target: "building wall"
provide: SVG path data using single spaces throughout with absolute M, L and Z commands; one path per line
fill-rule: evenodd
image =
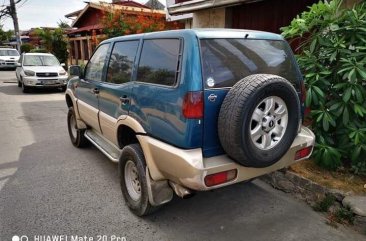
M 226 9 L 224 8 L 219 8 L 215 9 L 210 9 L 198 11 L 194 13 L 193 12 L 192 28 L 214 28 L 212 27 L 219 28 L 223 28 L 227 27 L 226 22 Z
M 249 4 L 244 4 L 232 7 L 231 6 L 232 14 L 232 24 L 233 28 L 258 30 L 272 32 L 276 33 L 280 33 L 280 28 L 289 25 L 292 20 L 299 14 L 309 8 L 307 7 L 319 1 L 317 0 L 268 0 L 266 1 L 262 1 Z
M 84 14 L 78 21 L 75 27 L 79 28 L 92 25 L 96 25 L 99 24 L 100 20 L 103 16 L 103 12 L 101 10 L 93 8 L 88 8 L 90 9 L 86 12 Z

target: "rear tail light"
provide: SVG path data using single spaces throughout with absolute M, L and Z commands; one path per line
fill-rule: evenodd
M 310 155 L 312 151 L 313 147 L 314 146 L 310 146 L 305 148 L 304 148 L 296 152 L 295 156 L 295 160 L 298 160 L 306 157 Z
M 227 171 L 226 171 L 208 175 L 204 178 L 205 185 L 208 187 L 209 187 L 221 184 L 234 180 L 237 176 L 237 170 L 235 169 Z
M 182 108 L 183 115 L 185 118 L 192 119 L 199 119 L 203 117 L 203 93 L 202 91 L 198 91 L 196 92 L 188 92 L 184 97 Z

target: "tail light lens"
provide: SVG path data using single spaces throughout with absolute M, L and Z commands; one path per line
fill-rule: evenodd
M 312 151 L 313 147 L 314 146 L 310 146 L 305 148 L 304 148 L 296 152 L 295 156 L 295 160 L 298 160 L 306 157 L 310 155 Z
M 192 119 L 199 119 L 203 117 L 203 93 L 202 91 L 198 91 L 196 92 L 188 92 L 184 97 L 182 108 L 183 115 L 185 118 Z
M 221 184 L 234 180 L 237 176 L 237 171 L 236 169 L 232 169 L 232 170 L 221 172 L 209 175 L 208 175 L 204 178 L 205 184 L 208 188 L 209 187 Z

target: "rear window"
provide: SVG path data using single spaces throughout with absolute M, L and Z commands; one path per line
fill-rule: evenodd
M 285 41 L 271 40 L 237 39 L 205 39 L 200 41 L 201 45 L 201 49 L 203 76 L 206 88 L 214 88 L 231 87 L 237 82 L 247 76 L 254 74 L 271 74 L 278 75 L 292 82 L 297 84 L 299 77 L 296 64 L 293 60 L 291 51 L 288 45 Z

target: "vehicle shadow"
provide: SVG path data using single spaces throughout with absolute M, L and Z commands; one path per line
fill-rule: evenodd
M 0 93 L 2 93 L 6 95 L 37 95 L 35 94 L 41 95 L 59 93 L 63 93 L 60 89 L 54 88 L 37 89 L 33 89 L 28 93 L 23 93 L 21 88 L 17 86 L 17 83 L 13 83 L 15 84 L 7 85 L 0 86 Z
M 259 181 L 245 184 L 239 184 L 213 191 L 202 192 L 190 199 L 184 200 L 176 198 L 151 215 L 143 218 L 137 217 L 130 212 L 122 198 L 117 168 L 117 164 L 110 161 L 94 147 L 78 149 L 71 145 L 66 128 L 66 117 L 67 109 L 63 101 L 22 103 L 23 112 L 27 119 L 32 120 L 29 124 L 34 140 L 33 144 L 22 147 L 18 162 L 16 162 L 17 170 L 0 191 L 0 239 L 9 240 L 14 234 L 35 235 L 49 235 L 54 234 L 95 236 L 99 234 L 111 236 L 115 235 L 124 237 L 128 240 L 294 240 L 356 240 L 349 237 L 349 233 L 343 233 L 342 229 L 336 230 L 326 224 L 323 218 L 305 205 Z

